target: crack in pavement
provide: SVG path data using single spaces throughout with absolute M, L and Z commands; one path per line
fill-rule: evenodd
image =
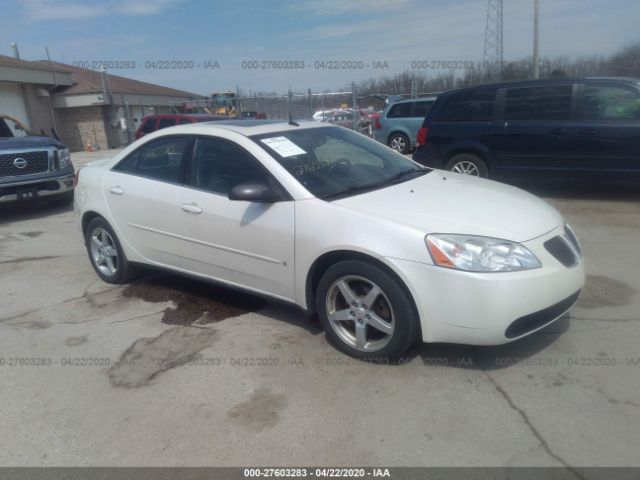
M 490 373 L 485 371 L 483 372 L 494 386 L 496 390 L 505 400 L 511 409 L 518 413 L 530 431 L 540 444 L 547 454 L 560 463 L 577 478 L 581 480 L 585 480 L 585 478 L 574 468 L 570 466 L 566 460 L 552 450 L 547 442 L 544 438 L 531 422 L 527 414 L 522 408 L 518 407 L 510 396 L 500 385 Z
M 88 287 L 81 296 L 70 298 L 54 304 L 44 306 L 25 312 L 8 317 L 0 318 L 0 323 L 4 323 L 13 320 L 35 313 L 75 301 L 86 299 L 88 300 L 94 296 L 109 292 L 118 289 L 122 288 L 122 286 L 115 286 L 117 287 L 108 288 L 104 290 L 97 292 L 89 294 L 88 291 Z M 79 323 L 77 322 L 70 322 L 73 323 Z

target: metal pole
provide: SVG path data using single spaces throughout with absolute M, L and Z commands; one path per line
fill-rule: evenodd
M 309 119 L 311 119 L 313 115 L 312 108 L 312 99 L 311 90 L 309 87 L 308 92 L 308 99 L 309 103 L 308 107 L 309 113 Z
M 351 82 L 352 92 L 352 98 L 353 120 L 353 130 L 357 132 L 357 128 L 358 120 L 356 116 L 356 112 L 357 113 L 359 118 L 359 112 L 357 112 L 356 91 L 356 87 L 355 82 Z
M 288 93 L 287 110 L 288 108 L 288 118 L 289 122 L 292 122 L 292 101 L 293 93 L 291 89 L 292 88 L 289 88 Z
M 534 27 L 533 50 L 533 78 L 539 78 L 539 0 L 534 0 Z

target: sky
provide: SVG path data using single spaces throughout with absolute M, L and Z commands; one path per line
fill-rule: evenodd
M 91 66 L 102 61 L 114 62 L 107 72 L 201 94 L 230 90 L 284 92 L 291 88 L 297 92 L 338 90 L 354 81 L 393 74 L 437 61 L 453 62 L 482 61 L 488 0 L 237 0 L 233 1 L 195 0 L 0 0 L 0 54 L 12 55 L 11 42 L 17 42 L 22 59 L 44 60 L 46 45 L 53 60 Z M 640 0 L 540 0 L 540 56 L 606 55 L 639 40 Z M 504 0 L 504 60 L 518 60 L 532 54 L 533 0 Z M 292 69 L 269 68 L 269 61 L 301 67 Z M 419 70 L 430 75 L 439 70 Z

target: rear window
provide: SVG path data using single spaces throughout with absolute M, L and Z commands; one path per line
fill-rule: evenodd
M 491 120 L 497 89 L 481 89 L 451 94 L 445 101 L 438 115 L 437 120 L 442 121 L 458 121 L 462 122 L 469 121 L 486 121 Z
M 163 118 L 159 120 L 158 130 L 159 129 L 161 129 L 176 125 L 176 119 L 172 118 Z
M 410 117 L 411 113 L 411 105 L 410 101 L 405 103 L 399 103 L 391 107 L 387 115 L 387 118 L 405 118 Z
M 566 85 L 564 86 L 547 86 L 516 88 L 508 89 L 505 100 L 504 117 L 505 120 L 528 120 L 532 121 L 541 120 L 570 120 L 571 116 L 572 85 Z
M 144 133 L 149 133 L 153 131 L 155 127 L 156 119 L 155 118 L 151 119 L 146 119 L 140 128 L 140 131 Z

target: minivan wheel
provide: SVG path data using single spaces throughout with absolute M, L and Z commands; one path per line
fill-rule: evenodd
M 97 217 L 92 220 L 86 228 L 85 239 L 86 246 L 90 261 L 94 269 L 103 281 L 114 284 L 126 283 L 132 277 L 133 271 L 111 226 L 103 218 Z
M 361 261 L 342 261 L 329 268 L 322 277 L 316 290 L 316 309 L 329 341 L 339 350 L 353 357 L 365 359 L 393 359 L 399 357 L 416 341 L 418 334 L 418 319 L 411 299 L 397 280 L 380 268 Z
M 400 153 L 405 154 L 409 152 L 410 146 L 410 142 L 409 138 L 405 135 L 401 133 L 393 133 L 389 138 L 388 142 L 388 146 Z
M 489 174 L 487 166 L 481 158 L 473 154 L 464 153 L 453 156 L 445 165 L 445 169 L 456 173 L 460 173 L 484 178 L 488 178 Z

